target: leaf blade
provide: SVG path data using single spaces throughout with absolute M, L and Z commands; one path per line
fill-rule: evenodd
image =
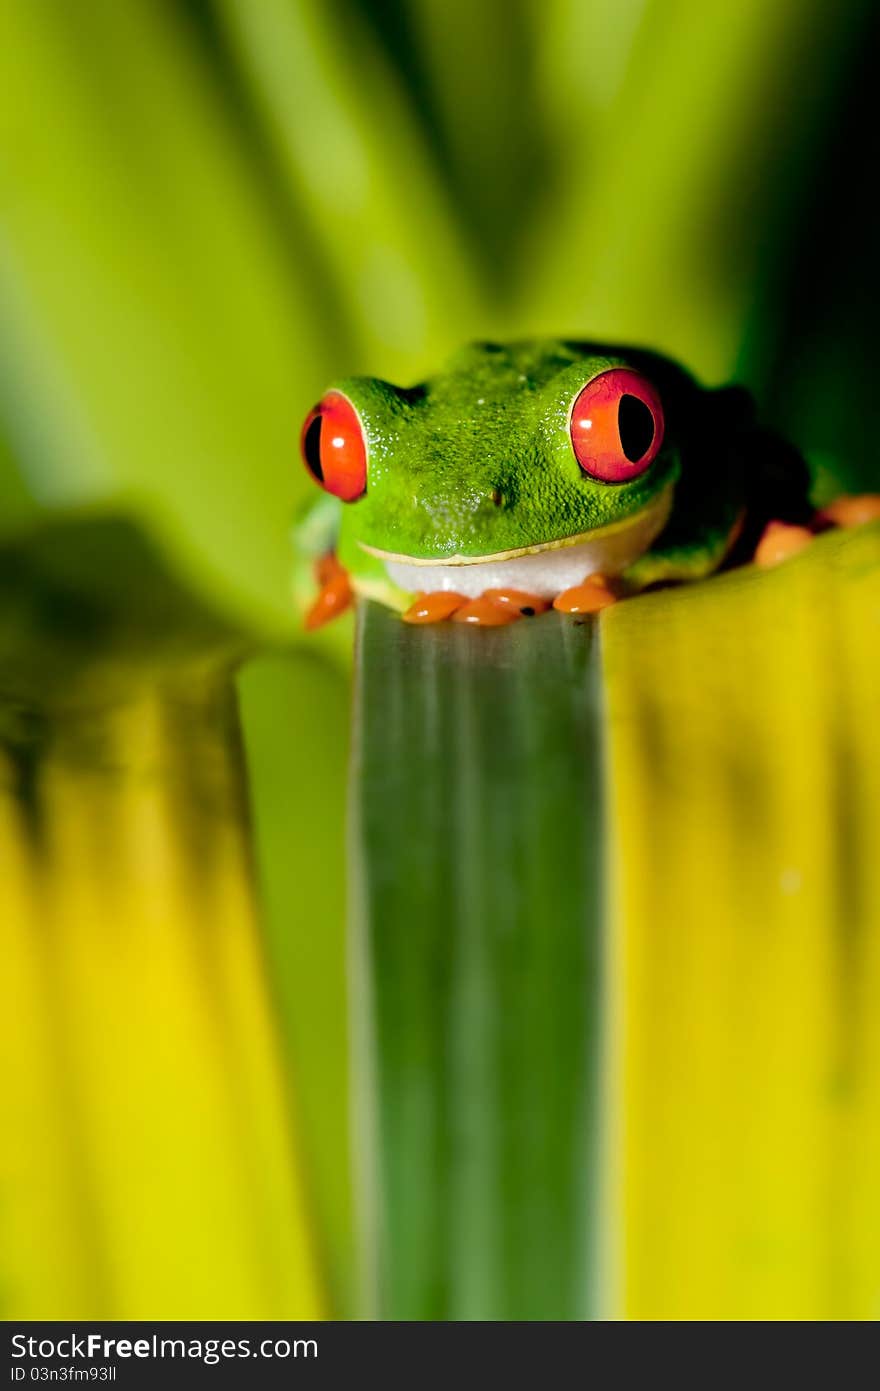
M 494 634 L 446 625 L 430 631 L 412 629 L 370 604 L 360 615 L 354 766 L 356 893 L 362 900 L 355 928 L 368 975 L 370 1055 L 355 1057 L 360 1095 L 373 1112 L 361 1143 L 371 1140 L 381 1316 L 401 1318 L 584 1317 L 591 1303 L 593 1139 L 597 1101 L 600 882 L 598 873 L 599 759 L 589 626 L 575 627 L 553 617 Z M 559 805 L 578 813 L 560 835 Z

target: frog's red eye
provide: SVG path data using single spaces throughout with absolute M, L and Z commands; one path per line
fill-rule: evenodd
M 346 502 L 358 499 L 366 491 L 367 456 L 364 432 L 356 410 L 349 400 L 339 392 L 332 391 L 327 393 L 306 418 L 301 435 L 301 448 L 304 461 L 311 474 L 325 490 Z
M 613 368 L 598 375 L 581 390 L 573 405 L 570 426 L 573 449 L 578 462 L 585 473 L 603 482 L 620 483 L 634 479 L 646 470 L 657 456 L 663 440 L 664 418 L 660 397 L 650 382 L 639 373 L 627 368 Z

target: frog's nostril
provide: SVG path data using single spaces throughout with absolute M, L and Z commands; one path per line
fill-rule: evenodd
M 497 488 L 493 488 L 490 494 L 490 499 L 494 506 L 499 507 L 503 506 L 504 502 L 504 496 L 502 491 Z

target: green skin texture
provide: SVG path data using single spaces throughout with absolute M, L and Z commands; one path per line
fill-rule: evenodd
M 335 382 L 330 389 L 343 393 L 357 409 L 367 440 L 367 490 L 352 504 L 323 495 L 296 530 L 300 555 L 310 558 L 334 549 L 358 588 L 398 608 L 410 600 L 390 583 L 381 560 L 363 550 L 361 544 L 411 558 L 484 557 L 589 533 L 636 516 L 671 483 L 674 489 L 671 519 L 649 550 L 626 570 L 624 580 L 634 590 L 659 581 L 703 578 L 719 567 L 727 552 L 746 506 L 750 409 L 746 395 L 738 390 L 706 391 L 672 361 L 650 352 L 546 339 L 504 345 L 475 343 L 456 352 L 440 373 L 416 388 L 403 389 L 375 378 L 355 377 Z M 614 485 L 589 478 L 576 461 L 568 428 L 572 404 L 584 385 L 611 367 L 630 367 L 645 374 L 660 393 L 666 421 L 663 446 L 647 471 L 632 481 Z M 424 588 L 431 588 L 429 567 Z

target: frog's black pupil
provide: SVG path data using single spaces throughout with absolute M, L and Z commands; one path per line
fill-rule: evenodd
M 320 456 L 320 443 L 322 424 L 322 418 L 321 414 L 316 414 L 308 427 L 305 435 L 303 448 L 306 462 L 308 467 L 318 482 L 323 483 L 324 479 Z
M 630 394 L 623 394 L 620 400 L 618 410 L 618 430 L 624 454 L 629 461 L 634 463 L 639 461 L 649 449 L 653 441 L 655 428 L 653 415 L 649 407 L 639 398 Z

